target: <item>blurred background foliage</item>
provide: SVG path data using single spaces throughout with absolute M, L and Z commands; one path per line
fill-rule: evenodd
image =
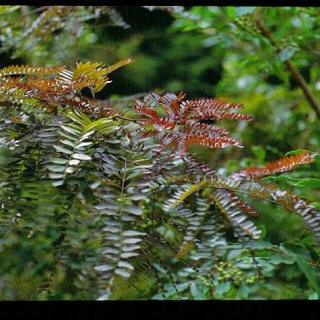
M 254 116 L 254 121 L 237 123 L 225 121 L 224 125 L 234 138 L 242 139 L 244 149 L 229 148 L 218 150 L 194 148 L 200 159 L 221 173 L 229 173 L 245 166 L 260 165 L 283 156 L 291 150 L 302 149 L 318 152 L 320 147 L 320 133 L 319 118 L 284 62 L 290 58 L 318 102 L 320 95 L 320 21 L 319 8 L 307 7 L 226 7 L 204 6 L 176 7 L 144 7 L 140 6 L 92 7 L 87 6 L 56 8 L 56 20 L 44 12 L 50 7 L 22 6 L 0 6 L 0 68 L 15 64 L 28 64 L 36 66 L 73 65 L 78 61 L 98 61 L 110 65 L 120 60 L 132 58 L 135 63 L 112 74 L 112 83 L 96 95 L 101 99 L 113 99 L 146 92 L 186 92 L 187 98 L 216 97 L 245 105 L 244 112 Z M 253 265 L 246 264 L 246 254 L 232 243 L 214 279 L 214 289 L 206 279 L 198 278 L 192 283 L 180 284 L 179 291 L 188 299 L 317 299 L 317 287 L 310 284 L 317 273 L 319 253 L 311 248 L 312 242 L 307 231 L 301 227 L 300 217 L 266 202 L 256 201 L 253 206 L 262 214 L 257 218 L 265 231 L 264 239 L 257 244 L 260 265 L 268 279 L 260 279 Z M 92 289 L 98 280 L 90 275 L 90 261 L 82 252 L 94 252 L 100 240 L 92 238 L 95 222 L 84 212 L 77 216 L 81 224 L 70 225 L 70 232 L 75 232 L 74 242 L 63 244 L 64 250 L 59 259 L 69 259 L 69 269 L 50 270 L 53 255 L 50 244 L 58 232 L 53 228 L 37 235 L 32 242 L 20 236 L 20 226 L 0 241 L 0 300 L 69 299 L 93 299 Z M 319 159 L 315 163 L 301 167 L 277 180 L 281 187 L 288 188 L 311 199 L 320 200 Z M 144 299 L 152 296 L 156 299 L 179 299 L 176 288 L 167 286 L 167 296 L 156 295 L 154 279 L 141 291 L 137 290 L 126 296 L 127 283 L 114 294 L 115 299 Z M 260 33 L 255 21 L 262 19 L 275 40 L 276 47 Z M 53 272 L 51 295 L 36 293 L 44 278 L 50 278 Z M 297 262 L 297 249 L 305 260 Z M 0 164 L 9 155 L 0 153 Z M 87 278 L 78 277 L 80 270 Z

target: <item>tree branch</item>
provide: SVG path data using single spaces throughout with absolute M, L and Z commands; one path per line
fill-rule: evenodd
M 304 94 L 310 105 L 313 109 L 317 116 L 320 120 L 320 105 L 314 95 L 309 88 L 307 83 L 299 71 L 294 65 L 290 59 L 283 61 L 289 71 L 292 75 L 298 86 L 302 89 Z M 277 54 L 281 51 L 276 41 L 271 33 L 265 25 L 263 19 L 262 10 L 259 10 L 257 15 L 256 24 L 260 31 L 263 36 L 267 38 L 275 49 Z

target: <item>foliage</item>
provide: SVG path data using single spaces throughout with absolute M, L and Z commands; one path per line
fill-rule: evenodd
M 16 55 L 28 55 L 29 65 L 11 65 L 0 69 L 0 231 L 2 238 L 0 245 L 4 263 L 0 270 L 1 284 L 0 296 L 5 300 L 28 299 L 253 299 L 314 298 L 320 295 L 318 241 L 320 237 L 320 218 L 319 205 L 304 195 L 302 190 L 313 190 L 319 186 L 319 179 L 309 174 L 317 170 L 319 155 L 302 147 L 279 159 L 265 163 L 268 153 L 253 140 L 252 149 L 258 160 L 248 157 L 238 164 L 231 164 L 240 155 L 235 150 L 243 147 L 239 134 L 250 136 L 254 126 L 244 125 L 253 116 L 238 112 L 244 104 L 220 98 L 186 98 L 186 93 L 155 92 L 106 100 L 100 99 L 99 94 L 110 86 L 109 74 L 134 60 L 125 58 L 107 67 L 104 63 L 78 60 L 74 68 L 58 55 L 51 58 L 49 65 L 34 67 L 33 62 L 41 64 L 56 45 L 68 45 L 63 54 L 73 51 L 69 39 L 77 31 L 76 41 L 83 41 L 90 25 L 85 22 L 105 16 L 114 24 L 126 30 L 130 27 L 122 18 L 116 7 L 66 7 L 65 11 L 58 6 L 31 9 L 39 15 L 32 21 L 29 9 L 24 15 L 25 21 L 18 18 L 20 7 L 3 6 L 3 50 L 13 49 Z M 267 44 L 250 19 L 247 26 L 237 18 L 253 13 L 239 8 L 192 7 L 189 13 L 178 7 L 145 7 L 151 11 L 158 9 L 176 17 L 176 27 L 185 27 L 184 31 L 210 29 L 212 14 L 221 20 L 217 25 L 220 39 L 217 51 L 232 47 L 236 35 L 265 49 Z M 231 74 L 235 69 L 227 67 L 224 81 L 218 84 L 216 92 L 238 91 L 231 82 Z M 250 106 L 249 111 L 256 111 L 256 92 L 251 103 L 246 95 L 248 87 L 234 98 Z M 202 161 L 213 149 L 217 155 L 224 151 L 228 161 Z M 230 36 L 222 20 L 232 18 L 238 27 Z M 280 63 L 293 58 L 297 50 L 279 51 Z M 226 65 L 241 55 L 230 49 L 225 59 Z M 283 93 L 281 87 L 278 92 L 271 91 L 269 100 Z M 56 66 L 55 61 L 63 60 L 66 65 Z M 216 124 L 224 119 L 225 129 Z M 248 57 L 247 64 L 254 63 L 254 58 Z M 296 176 L 286 173 L 294 169 Z M 299 169 L 302 164 L 309 172 Z M 209 39 L 207 31 L 202 39 Z M 25 50 L 33 43 L 33 50 Z M 244 48 L 247 55 L 252 48 Z M 234 119 L 239 123 L 237 132 Z
M 226 239 L 221 230 L 231 228 L 235 237 L 251 252 L 252 240 L 259 239 L 262 231 L 245 215 L 256 215 L 255 211 L 236 194 L 242 193 L 262 199 L 269 198 L 274 202 L 299 213 L 316 236 L 320 239 L 320 215 L 318 209 L 300 197 L 271 185 L 262 185 L 250 181 L 267 175 L 294 169 L 295 165 L 314 162 L 313 156 L 305 151 L 271 163 L 261 168 L 251 167 L 223 177 L 208 168 L 188 152 L 189 143 L 216 148 L 241 145 L 223 129 L 200 121 L 227 118 L 239 120 L 250 120 L 249 116 L 227 112 L 243 106 L 214 99 L 184 100 L 184 94 L 147 95 L 143 101 L 137 100 L 132 108 L 145 119 L 128 118 L 116 111 L 103 106 L 103 101 L 82 97 L 78 90 L 88 85 L 94 93 L 108 83 L 107 73 L 131 61 L 127 60 L 106 68 L 96 63 L 78 63 L 73 72 L 62 67 L 52 68 L 35 68 L 27 66 L 11 66 L 1 70 L 2 82 L 2 146 L 11 150 L 11 157 L 2 168 L 2 235 L 10 233 L 12 224 L 29 238 L 36 239 L 38 232 L 45 232 L 49 225 L 58 234 L 53 243 L 51 273 L 38 288 L 40 292 L 49 291 L 59 264 L 65 265 L 60 259 L 63 244 L 68 235 L 68 226 L 72 219 L 77 219 L 77 210 L 84 211 L 98 219 L 97 230 L 101 244 L 96 250 L 92 263 L 99 278 L 98 284 L 100 299 L 112 298 L 113 288 L 119 277 L 129 278 L 132 274 L 144 272 L 145 267 L 151 268 L 160 280 L 164 267 L 173 282 L 177 281 L 170 266 L 164 265 L 167 259 L 187 260 L 188 269 L 193 271 L 184 277 L 193 278 L 195 272 L 202 277 L 208 277 L 215 270 L 218 259 L 227 246 Z M 159 244 L 163 241 L 169 245 L 171 253 L 155 252 L 144 243 L 150 241 Z M 198 290 L 196 283 L 189 283 L 193 297 Z M 180 283 L 174 287 L 177 292 L 183 291 L 184 284 Z M 217 211 L 221 212 L 226 220 L 217 219 Z M 171 248 L 173 237 L 176 247 Z M 160 260 L 153 261 L 158 253 Z M 194 267 L 192 260 L 198 261 Z

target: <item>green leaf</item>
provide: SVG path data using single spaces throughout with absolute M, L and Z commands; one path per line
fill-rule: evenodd
M 92 189 L 96 189 L 101 183 L 101 181 L 96 181 L 91 184 L 88 186 Z
M 59 179 L 64 177 L 64 174 L 54 173 L 49 173 L 49 177 L 52 179 Z
M 63 147 L 54 145 L 53 147 L 58 151 L 66 154 L 70 154 L 71 156 L 72 152 L 71 150 L 70 152 L 70 150 Z
M 78 149 L 82 147 L 91 145 L 93 142 L 91 141 L 87 142 L 83 142 L 76 146 L 76 149 Z
M 112 265 L 102 265 L 94 267 L 95 270 L 98 271 L 108 271 L 114 269 L 114 266 Z
M 280 245 L 280 250 L 282 250 L 287 253 L 293 256 L 298 256 L 306 258 L 304 259 L 309 259 L 311 258 L 309 253 L 308 250 L 307 250 L 301 246 L 298 245 L 294 243 L 289 242 L 285 242 Z
M 142 215 L 143 212 L 141 208 L 138 207 L 133 205 L 127 205 L 123 207 L 123 211 L 126 212 L 136 215 Z
M 295 261 L 293 257 L 289 255 L 278 253 L 274 253 L 274 254 L 270 256 L 270 263 L 277 265 L 282 263 L 287 264 L 293 264 Z
M 47 168 L 52 171 L 55 172 L 62 172 L 66 169 L 65 168 L 64 166 L 52 165 L 48 165 Z
M 67 126 L 61 125 L 60 127 L 64 130 L 72 134 L 77 136 L 81 134 L 81 131 L 77 130 L 78 129 L 71 128 Z
M 306 260 L 298 256 L 295 257 L 295 258 L 298 265 L 301 271 L 304 273 L 310 284 L 319 296 L 320 296 L 320 289 L 319 274 L 315 273 L 313 269 L 308 265 Z
M 128 239 L 124 239 L 123 242 L 125 244 L 134 244 L 142 241 L 142 239 L 136 238 L 126 238 Z
M 82 135 L 84 136 L 81 137 L 81 141 L 82 141 L 90 137 L 95 131 L 93 130 L 91 131 L 89 131 Z M 89 118 L 88 121 L 91 121 Z
M 60 142 L 73 148 L 75 148 L 75 144 L 72 142 L 68 140 L 60 140 Z
M 128 230 L 123 232 L 123 236 L 128 236 L 126 237 L 135 236 L 141 236 L 139 235 L 143 236 L 147 234 L 145 233 L 132 230 Z
M 130 269 L 128 270 L 134 270 L 134 267 L 129 263 L 125 261 L 119 261 L 118 266 L 118 267 Z
M 143 199 L 147 198 L 146 197 L 146 195 L 142 194 L 136 194 L 132 195 L 123 197 L 125 199 L 137 201 Z
M 300 187 L 304 187 L 308 186 L 309 187 L 320 188 L 320 179 L 314 178 L 304 178 L 306 179 L 302 179 L 295 183 L 294 185 Z
M 123 253 L 119 256 L 124 259 L 129 258 L 136 256 L 139 256 L 139 253 L 135 252 L 127 252 Z
M 135 250 L 140 249 L 140 246 L 138 245 L 133 245 L 135 244 L 131 245 L 123 246 L 123 251 L 126 252 L 134 251 Z
M 130 277 L 130 273 L 127 271 L 121 268 L 117 268 L 115 271 L 115 273 L 122 276 L 123 277 Z
M 268 180 L 272 179 L 272 180 L 288 182 L 293 182 L 295 183 L 300 181 L 302 179 L 290 177 L 284 175 L 280 175 L 278 176 L 270 176 L 262 178 L 262 180 Z
M 65 172 L 70 174 L 74 172 L 76 169 L 77 168 L 71 167 L 67 167 L 65 171 Z
M 104 238 L 107 240 L 112 240 L 119 241 L 120 240 L 120 236 L 118 235 L 108 235 Z
M 67 159 L 61 158 L 52 158 L 49 160 L 53 163 L 58 164 L 65 164 L 69 161 Z
M 231 288 L 231 284 L 230 281 L 227 281 L 223 282 L 218 282 L 215 287 L 215 291 L 218 297 L 218 298 L 222 298 L 223 294 L 227 293 Z
M 105 203 L 101 203 L 97 205 L 96 204 L 95 208 L 101 210 L 106 209 L 117 210 L 118 208 L 119 207 L 115 204 Z
M 43 138 L 52 137 L 56 137 L 57 135 L 57 133 L 56 132 L 52 132 L 51 131 L 47 132 L 39 133 L 39 137 Z
M 280 248 L 284 251 L 291 255 L 296 262 L 300 269 L 304 274 L 308 280 L 310 284 L 317 294 L 320 296 L 320 281 L 319 274 L 315 272 L 315 270 L 308 265 L 308 260 L 310 260 L 310 255 L 308 251 L 304 248 L 302 248 L 302 247 L 292 243 L 286 242 L 281 245 Z
M 292 155 L 300 154 L 301 152 L 306 151 L 308 150 L 302 149 L 298 149 L 296 150 L 290 151 L 285 154 L 285 156 Z
M 119 249 L 111 248 L 109 247 L 105 249 L 101 252 L 104 254 L 109 253 L 116 255 L 119 255 Z
M 83 160 L 90 160 L 93 159 L 89 156 L 85 154 L 75 153 L 74 153 L 72 157 L 76 159 Z
M 53 186 L 55 187 L 60 186 L 64 184 L 64 180 L 60 180 L 53 182 L 52 185 Z
M 58 131 L 58 132 L 60 135 L 61 136 L 69 140 L 69 141 L 73 141 L 76 142 L 80 139 L 79 138 L 78 136 L 73 136 L 70 134 L 63 131 Z
M 253 244 L 253 249 L 270 249 L 274 247 L 274 245 L 266 241 L 259 240 L 261 241 L 255 241 Z
M 120 231 L 119 226 L 112 226 L 108 225 L 102 229 L 105 231 L 107 231 L 113 233 L 120 233 Z
M 198 288 L 196 283 L 194 281 L 192 284 L 191 282 L 190 288 L 190 292 L 194 299 L 197 300 L 204 300 L 204 294 L 203 290 L 201 290 Z
M 68 161 L 70 162 L 68 164 L 72 166 L 75 166 L 79 164 L 81 162 L 79 160 L 73 159 Z
M 135 178 L 133 177 L 143 176 L 147 173 L 148 173 L 147 171 L 143 172 L 144 171 L 136 171 L 138 172 L 134 172 L 128 175 L 125 179 L 126 181 Z

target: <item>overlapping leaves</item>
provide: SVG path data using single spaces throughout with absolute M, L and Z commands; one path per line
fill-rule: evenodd
M 217 99 L 206 99 L 184 100 L 185 94 L 181 93 L 177 96 L 172 93 L 168 93 L 162 96 L 155 94 L 150 94 L 145 97 L 145 103 L 137 100 L 134 109 L 140 114 L 147 118 L 136 121 L 146 129 L 142 133 L 142 137 L 154 137 L 161 143 L 163 147 L 173 149 L 176 155 L 184 156 L 187 152 L 190 144 L 192 144 L 214 148 L 224 148 L 230 146 L 234 146 L 241 147 L 241 143 L 230 137 L 227 131 L 212 124 L 205 123 L 202 121 L 213 120 L 221 120 L 226 118 L 238 120 L 252 120 L 251 116 L 231 112 L 229 110 L 243 108 L 240 104 L 231 103 Z M 152 125 L 153 129 L 147 127 Z

